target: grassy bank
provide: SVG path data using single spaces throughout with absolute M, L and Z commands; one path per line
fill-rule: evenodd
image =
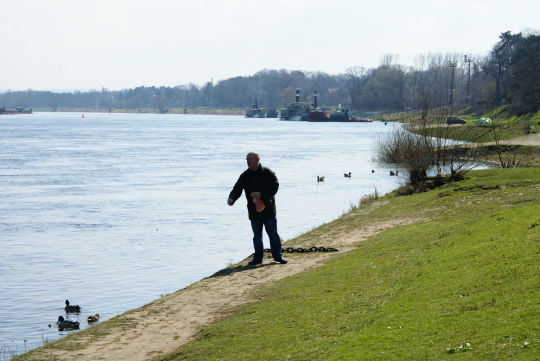
M 326 240 L 354 234 L 367 225 L 402 219 L 422 220 L 414 224 L 387 230 L 359 244 L 356 250 L 338 257 L 323 267 L 257 288 L 245 298 L 257 301 L 236 308 L 219 322 L 204 327 L 195 340 L 168 354 L 155 357 L 154 361 L 194 360 L 395 360 L 540 360 L 540 188 L 540 168 L 514 168 L 470 172 L 464 181 L 451 183 L 425 193 L 397 197 L 399 192 L 368 202 L 334 221 L 291 240 L 286 246 L 300 245 L 316 240 L 325 245 Z M 130 318 L 134 310 L 45 346 L 44 350 L 61 350 L 76 353 L 100 342 L 115 329 L 147 331 Z M 527 166 L 539 167 L 540 147 L 503 145 L 507 156 L 518 153 L 528 158 Z M 15 360 L 59 360 L 55 355 L 45 359 L 33 351 Z M 114 338 L 111 342 L 119 349 L 128 349 L 129 342 Z M 494 156 L 493 146 L 485 146 L 485 157 Z M 294 254 L 288 267 L 293 267 L 296 260 L 307 255 Z M 243 272 L 241 267 L 234 265 L 235 272 Z M 165 322 L 162 327 L 175 327 Z
M 509 113 L 507 106 L 502 106 L 491 110 L 466 108 L 457 114 L 468 122 L 463 125 L 446 126 L 440 127 L 445 123 L 440 119 L 433 119 L 437 126 L 428 126 L 412 127 L 407 129 L 413 133 L 474 143 L 479 144 L 477 156 L 491 164 L 500 165 L 502 158 L 505 162 L 514 159 L 521 167 L 540 167 L 540 148 L 536 142 L 529 142 L 529 145 L 523 145 L 523 142 L 512 144 L 513 139 L 525 139 L 520 137 L 532 135 L 540 132 L 540 112 L 518 116 Z M 477 124 L 476 121 L 483 116 L 494 120 L 492 124 Z M 409 112 L 409 121 L 418 117 L 415 113 Z M 400 117 L 404 113 L 395 113 Z
M 467 180 L 421 194 L 398 197 L 391 195 L 368 212 L 359 209 L 312 232 L 316 233 L 336 229 L 355 229 L 369 222 L 414 216 L 426 219 L 419 223 L 388 230 L 359 245 L 358 249 L 316 270 L 291 277 L 258 291 L 256 296 L 260 301 L 238 308 L 232 317 L 205 328 L 196 340 L 170 354 L 156 358 L 158 360 L 361 360 L 536 360 L 540 357 L 540 195 L 540 169 L 498 169 L 472 172 Z M 316 237 L 309 233 L 300 237 Z
M 367 225 L 413 218 L 417 223 L 390 229 L 359 243 L 356 250 L 339 256 L 323 267 L 255 288 L 243 297 L 256 301 L 227 311 L 227 317 L 202 329 L 195 340 L 168 354 L 157 356 L 154 360 L 349 360 L 534 360 L 540 359 L 540 206 L 540 169 L 532 168 L 472 171 L 466 180 L 454 183 L 424 193 L 407 196 L 390 195 L 367 202 L 336 220 L 290 241 L 287 246 L 317 240 L 324 244 L 330 239 L 348 235 L 352 237 Z M 104 337 L 111 332 L 119 337 L 108 341 L 119 349 L 130 346 L 119 335 L 134 329 L 145 330 L 134 319 L 134 313 L 142 313 L 150 321 L 156 308 L 170 307 L 164 305 L 165 297 L 138 310 L 131 311 L 45 346 L 43 350 L 35 350 L 15 360 L 44 360 L 77 359 L 91 343 L 106 344 Z M 301 257 L 315 257 L 308 254 L 292 254 L 289 266 L 271 266 L 283 271 L 299 262 Z M 234 273 L 223 272 L 215 281 L 222 283 Z M 55 356 L 54 349 L 69 352 L 72 357 Z M 176 327 L 162 320 L 160 328 Z M 242 267 L 233 267 L 237 273 L 243 273 Z M 107 354 L 95 357 L 107 360 Z
M 474 112 L 467 108 L 457 115 L 467 121 L 467 124 L 460 126 L 449 127 L 442 135 L 449 138 L 466 141 L 483 142 L 492 142 L 495 140 L 493 130 L 493 126 L 497 126 L 497 135 L 498 139 L 503 140 L 510 139 L 538 132 L 540 132 L 540 112 L 523 115 L 519 116 L 508 113 L 507 108 L 504 106 L 487 111 L 479 116 L 477 112 Z M 437 131 L 436 129 L 427 127 L 427 128 L 416 131 L 418 133 L 435 136 L 436 135 L 441 136 L 441 132 Z M 493 124 L 476 124 L 476 120 L 482 117 L 493 119 Z

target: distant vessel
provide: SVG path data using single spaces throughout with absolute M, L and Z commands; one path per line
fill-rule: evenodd
M 247 110 L 245 116 L 247 118 L 262 118 L 266 117 L 266 112 L 264 108 L 259 108 L 257 98 L 255 98 L 252 108 Z
M 328 121 L 337 122 L 372 122 L 372 120 L 368 118 L 356 118 L 352 116 L 349 109 L 341 107 L 341 104 L 338 105 L 338 110 L 334 112 L 330 115 L 330 120 Z
M 0 107 L 0 114 L 32 114 L 33 112 L 31 108 L 27 109 L 21 107 L 17 107 L 14 109 L 8 109 L 4 107 Z
M 314 122 L 325 122 L 330 121 L 330 114 L 328 110 L 326 109 L 319 108 L 318 103 L 318 98 L 317 91 L 314 91 L 313 96 L 313 105 L 312 103 L 313 108 L 309 111 L 308 116 L 309 114 L 308 120 Z
M 282 120 L 299 121 L 303 121 L 308 120 L 309 106 L 306 105 L 300 102 L 300 89 L 296 89 L 295 102 L 290 104 L 287 108 L 282 108 L 280 111 L 280 119 Z
M 271 108 L 266 111 L 266 118 L 278 118 L 278 111 L 276 109 L 272 108 Z
M 353 118 L 352 118 L 349 110 L 345 108 L 341 108 L 341 104 L 340 104 L 337 111 L 333 112 L 330 116 L 330 121 L 337 122 L 348 122 L 353 121 Z

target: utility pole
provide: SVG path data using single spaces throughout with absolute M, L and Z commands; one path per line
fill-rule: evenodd
M 457 65 L 457 63 L 456 62 L 448 61 L 448 64 L 451 71 L 450 76 L 450 86 L 449 103 L 452 114 L 453 113 L 454 101 L 454 85 L 455 69 Z
M 471 102 L 470 88 L 471 74 L 471 64 L 472 60 L 470 56 L 466 55 L 464 55 L 464 60 L 467 64 L 468 62 L 468 74 L 467 81 L 466 96 L 466 100 L 467 104 L 470 104 Z

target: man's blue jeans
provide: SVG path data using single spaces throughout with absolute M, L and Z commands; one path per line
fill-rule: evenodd
M 253 239 L 253 243 L 255 252 L 254 255 L 253 260 L 258 262 L 262 262 L 264 249 L 263 246 L 263 234 L 262 236 L 263 224 L 270 241 L 271 251 L 273 259 L 277 261 L 282 260 L 282 253 L 280 237 L 277 231 L 277 221 L 276 216 L 262 220 L 251 220 L 251 224 L 254 236 Z

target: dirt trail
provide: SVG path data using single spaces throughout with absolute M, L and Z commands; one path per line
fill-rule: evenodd
M 172 351 L 194 338 L 203 327 L 223 317 L 236 306 L 255 300 L 253 290 L 261 285 L 321 266 L 333 258 L 354 249 L 357 242 L 363 241 L 384 230 L 399 225 L 414 223 L 419 220 L 401 219 L 373 224 L 333 237 L 331 241 L 325 242 L 324 246 L 339 248 L 340 252 L 334 253 L 314 253 L 294 254 L 285 266 L 266 260 L 262 265 L 251 267 L 243 265 L 222 270 L 214 275 L 167 296 L 161 298 L 146 306 L 121 316 L 122 322 L 110 323 L 106 334 L 98 337 L 78 335 L 69 340 L 62 340 L 64 349 L 56 348 L 38 349 L 32 356 L 31 360 L 82 361 L 109 360 L 123 360 L 138 361 L 147 360 L 157 355 Z M 299 247 L 313 246 L 311 244 L 300 244 Z M 65 342 L 73 343 L 73 347 L 68 347 Z
M 536 133 L 536 134 L 527 135 L 515 138 L 502 141 L 500 142 L 504 144 L 515 145 L 521 145 L 536 146 L 540 146 L 540 133 Z

